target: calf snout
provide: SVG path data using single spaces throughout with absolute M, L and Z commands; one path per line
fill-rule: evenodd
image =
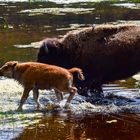
M 12 78 L 12 74 L 10 70 L 7 68 L 8 69 L 2 68 L 0 68 L 0 76 L 4 76 L 10 78 Z
M 3 75 L 1 68 L 0 69 L 0 76 L 4 76 Z

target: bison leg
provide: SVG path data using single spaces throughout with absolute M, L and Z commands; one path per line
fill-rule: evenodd
M 92 99 L 92 102 L 94 99 L 94 103 L 95 102 L 101 99 L 102 98 L 103 98 L 102 92 L 103 94 L 102 86 L 101 82 L 98 82 L 94 80 L 91 84 L 90 87 L 90 91 Z
M 82 95 L 83 96 L 87 96 L 88 95 L 89 87 L 87 86 L 83 86 L 85 85 L 78 87 L 78 94 Z
M 103 93 L 102 86 L 103 85 L 98 82 L 94 81 L 93 81 L 90 87 L 90 91 L 94 93 Z
M 75 84 L 78 90 L 78 94 L 82 95 L 83 96 L 88 96 L 88 92 L 90 88 L 90 82 L 87 80 L 83 81 L 77 81 L 77 83 Z

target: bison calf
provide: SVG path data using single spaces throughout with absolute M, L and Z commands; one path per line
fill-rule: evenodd
M 139 72 L 140 70 L 140 26 L 132 25 L 128 25 L 98 25 L 93 28 L 91 27 L 73 31 L 67 33 L 62 39 L 50 38 L 45 39 L 42 44 L 39 50 L 37 60 L 38 62 L 45 63 L 53 64 L 67 68 L 73 67 L 77 67 L 82 68 L 85 76 L 85 81 L 81 82 L 77 80 L 75 82 L 80 92 L 84 91 L 85 94 L 89 89 L 92 92 L 99 91 L 97 92 L 102 92 L 102 87 L 101 89 L 102 84 L 112 81 L 127 78 Z
M 19 111 L 22 110 L 22 107 L 28 96 L 30 91 L 33 90 L 33 95 L 34 99 L 37 104 L 37 108 L 39 109 L 40 105 L 38 100 L 39 92 L 38 90 L 41 89 L 54 89 L 58 100 L 59 101 L 63 99 L 62 92 L 66 92 L 70 93 L 70 95 L 67 100 L 66 106 L 68 106 L 70 102 L 73 98 L 76 92 L 77 92 L 77 88 L 73 86 L 73 78 L 72 73 L 78 73 L 78 76 L 80 80 L 84 80 L 84 77 L 82 73 L 82 70 L 78 68 L 73 68 L 68 70 L 63 68 L 52 65 L 43 64 L 34 62 L 20 63 L 19 63 L 16 61 L 12 61 L 5 63 L 0 69 L 0 75 L 3 76 L 17 80 L 19 83 L 23 85 L 24 89 L 24 91 L 21 99 L 20 104 L 18 108 Z

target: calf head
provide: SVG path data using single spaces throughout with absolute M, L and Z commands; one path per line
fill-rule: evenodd
M 14 73 L 14 69 L 18 62 L 16 61 L 10 61 L 6 63 L 0 68 L 0 76 L 4 76 L 9 78 L 13 78 Z

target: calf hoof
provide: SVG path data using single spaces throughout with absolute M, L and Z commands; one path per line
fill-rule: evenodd
M 47 110 L 52 110 L 56 109 L 61 108 L 60 104 L 49 104 L 46 106 Z
M 61 107 L 60 103 L 55 103 L 54 106 L 54 108 L 61 108 Z
M 66 109 L 70 109 L 71 108 L 70 103 L 66 103 L 64 107 Z
M 37 106 L 35 110 L 38 111 L 42 111 L 46 110 L 45 106 L 44 106 L 40 104 L 38 105 Z

